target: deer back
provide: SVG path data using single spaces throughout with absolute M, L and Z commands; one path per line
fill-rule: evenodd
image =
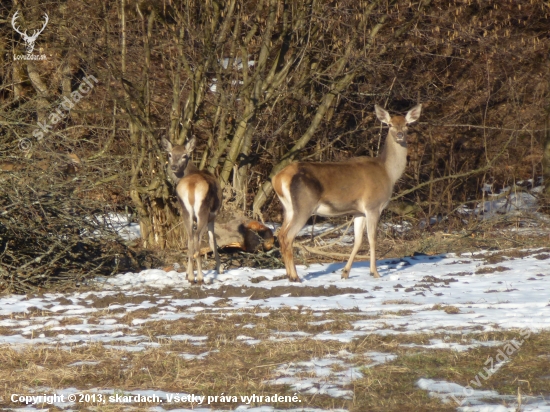
M 287 169 L 283 179 L 288 188 L 292 197 L 302 196 L 307 193 L 315 197 L 319 204 L 325 205 L 327 214 L 352 213 L 364 207 L 375 208 L 387 201 L 391 195 L 393 186 L 390 181 L 384 165 L 379 159 L 367 157 L 357 157 L 346 161 L 321 163 L 315 162 L 300 162 L 290 165 Z

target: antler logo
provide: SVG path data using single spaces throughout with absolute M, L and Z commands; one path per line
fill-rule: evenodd
M 35 30 L 31 36 L 27 35 L 27 31 L 21 32 L 19 28 L 16 25 L 16 21 L 19 16 L 19 10 L 12 16 L 12 26 L 16 32 L 20 34 L 26 43 L 26 47 L 27 55 L 29 55 L 33 52 L 35 45 L 35 41 L 45 28 L 49 20 L 48 14 L 44 14 L 45 21 L 41 29 Z

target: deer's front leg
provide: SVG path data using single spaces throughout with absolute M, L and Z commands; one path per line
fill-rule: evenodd
M 208 223 L 208 228 L 209 244 L 214 254 L 216 265 L 216 272 L 219 274 L 223 273 L 223 270 L 221 268 L 220 258 L 218 252 L 217 247 L 214 230 L 214 221 L 212 221 Z

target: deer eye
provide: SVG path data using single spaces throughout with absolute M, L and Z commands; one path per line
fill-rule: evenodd
M 168 157 L 171 158 L 172 156 L 172 154 L 170 153 L 168 153 Z

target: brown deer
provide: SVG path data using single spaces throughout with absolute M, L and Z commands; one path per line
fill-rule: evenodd
M 201 284 L 203 280 L 200 251 L 200 241 L 205 228 L 208 228 L 209 243 L 215 257 L 216 265 L 216 271 L 220 274 L 220 259 L 218 254 L 214 230 L 214 222 L 221 205 L 222 197 L 221 187 L 215 176 L 207 171 L 199 170 L 190 159 L 191 154 L 195 148 L 195 137 L 189 140 L 185 146 L 179 145 L 173 146 L 167 139 L 162 138 L 162 146 L 168 154 L 169 168 L 178 180 L 176 186 L 176 193 L 182 207 L 183 218 L 188 238 L 188 254 L 187 277 L 189 282 L 194 283 L 195 279 L 192 259 L 196 259 L 197 269 L 197 283 Z
M 401 176 L 405 169 L 407 160 L 407 125 L 417 120 L 421 112 L 421 104 L 413 108 L 404 116 L 391 116 L 387 111 L 376 105 L 375 110 L 378 120 L 391 126 L 383 149 L 379 157 L 356 157 L 340 162 L 325 163 L 299 162 L 288 165 L 272 179 L 273 186 L 284 208 L 284 220 L 278 236 L 282 255 L 288 276 L 291 281 L 300 281 L 295 267 L 292 248 L 295 237 L 312 214 L 324 216 L 338 216 L 351 213 L 354 217 L 354 247 L 340 277 L 348 278 L 354 258 L 362 244 L 364 231 L 366 225 L 370 247 L 370 273 L 376 278 L 380 277 L 376 267 L 375 253 L 377 224 L 381 213 L 388 203 L 395 183 Z

